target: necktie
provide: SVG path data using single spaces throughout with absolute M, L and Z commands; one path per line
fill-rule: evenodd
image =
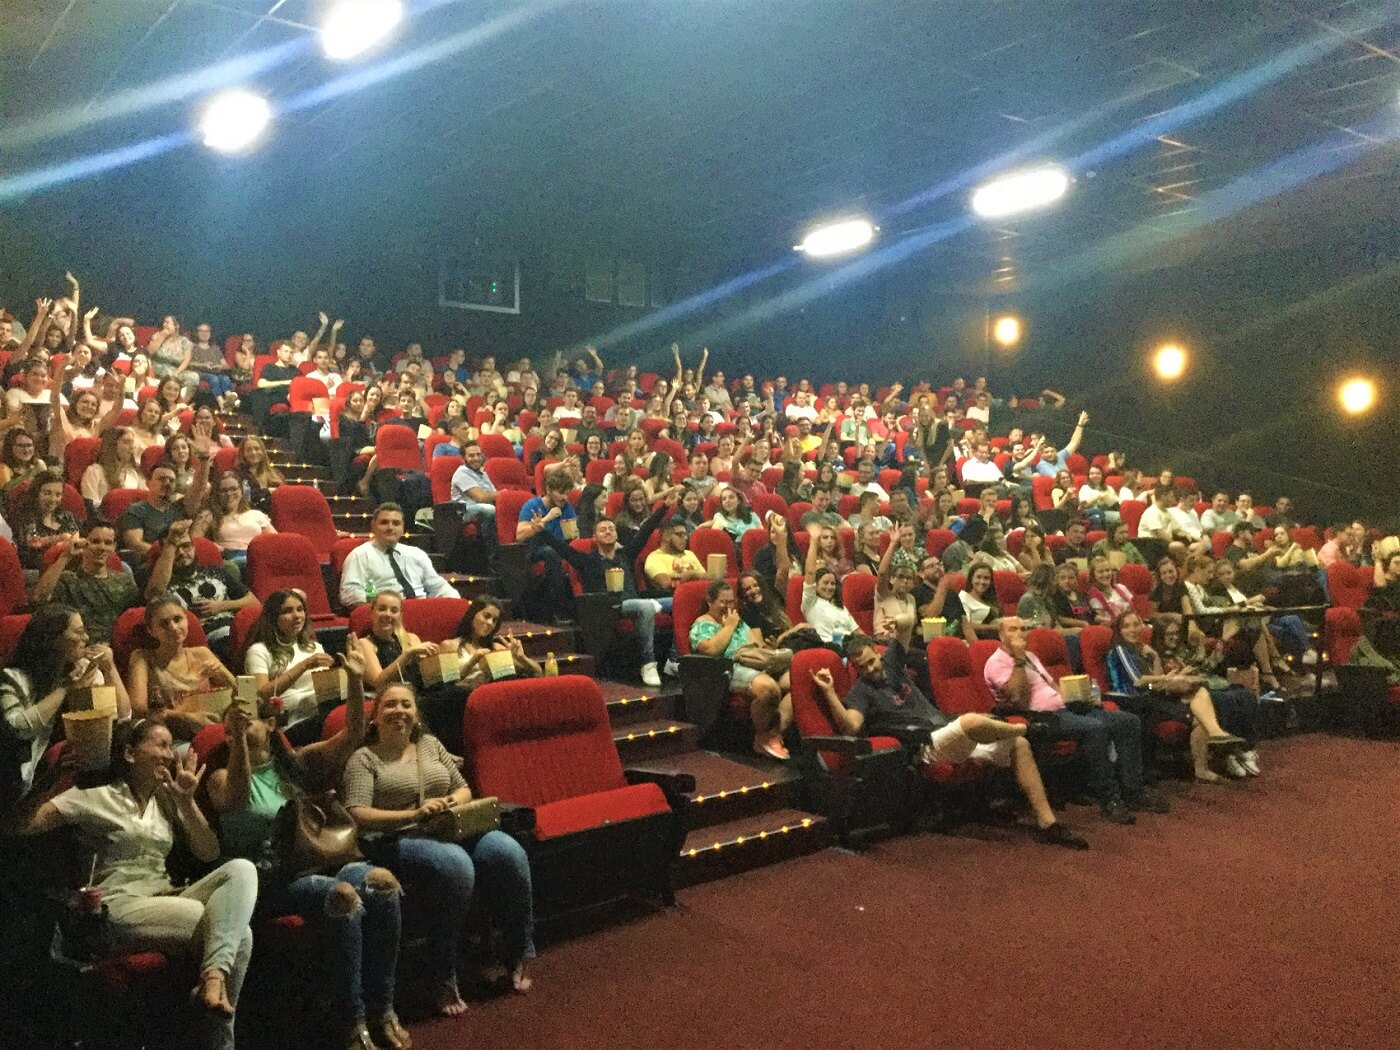
M 395 577 L 399 584 L 404 598 L 409 599 L 419 597 L 405 575 L 397 557 L 397 550 L 395 545 L 387 551 L 388 559 Z

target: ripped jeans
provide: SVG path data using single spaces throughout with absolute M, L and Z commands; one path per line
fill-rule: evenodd
M 265 909 L 270 913 L 292 913 L 301 916 L 315 932 L 318 942 L 316 956 L 327 968 L 336 1010 L 349 1024 L 364 1023 L 367 1014 L 376 1019 L 392 1010 L 400 934 L 400 889 L 379 888 L 366 882 L 373 865 L 364 861 L 347 864 L 334 877 L 316 874 L 298 877 L 272 896 Z M 358 901 L 348 914 L 337 903 L 331 892 L 339 881 L 355 889 Z

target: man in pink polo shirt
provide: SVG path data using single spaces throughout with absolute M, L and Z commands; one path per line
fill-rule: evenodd
M 1096 708 L 1086 715 L 1068 711 L 1054 679 L 1027 645 L 1027 625 L 1019 617 L 1007 617 L 1000 621 L 1000 648 L 987 661 L 983 677 L 1002 710 L 1028 711 L 1053 717 L 1057 736 L 1076 740 L 1084 753 L 1089 771 L 1090 787 L 1100 800 L 1103 815 L 1113 823 L 1134 824 L 1133 810 L 1168 811 L 1167 800 L 1143 787 L 1141 721 L 1128 711 Z M 1110 742 L 1117 755 L 1116 764 L 1110 757 Z

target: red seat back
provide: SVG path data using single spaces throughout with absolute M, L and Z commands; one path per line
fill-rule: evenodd
M 76 488 L 80 487 L 81 478 L 86 469 L 95 461 L 100 448 L 100 438 L 76 437 L 67 443 L 64 450 L 65 481 Z
M 738 570 L 738 561 L 732 539 L 725 530 L 706 527 L 696 529 L 691 535 L 689 547 L 696 555 L 700 562 L 708 568 L 708 557 L 712 554 L 723 554 L 726 558 L 726 578 L 732 581 L 737 580 Z
M 1118 579 L 1135 595 L 1148 595 L 1153 587 L 1153 577 L 1151 571 L 1144 565 L 1132 563 L 1125 563 L 1119 570 Z
M 928 530 L 925 540 L 925 549 L 927 553 L 936 557 L 941 557 L 944 552 L 958 537 L 952 530 L 943 528 L 933 528 Z
M 801 605 L 802 595 L 805 579 L 803 575 L 794 574 L 789 576 L 785 598 L 785 610 L 791 622 L 795 625 L 806 622 Z
M 131 653 L 138 649 L 154 649 L 156 644 L 147 631 L 144 620 L 145 608 L 138 607 L 124 611 L 118 617 L 113 627 L 112 644 L 113 655 L 119 672 L 125 676 L 128 672 L 128 664 Z M 188 630 L 185 648 L 207 646 L 207 638 L 197 616 L 191 610 L 186 610 Z
M 329 411 L 329 392 L 324 382 L 306 375 L 301 375 L 292 380 L 288 390 L 288 401 L 290 409 L 294 412 L 308 413 L 315 410 L 315 401 L 322 401 L 322 411 Z
M 514 458 L 516 454 L 513 444 L 505 436 L 498 434 L 483 434 L 477 439 L 483 453 L 488 459 L 495 458 Z
M 689 638 L 689 632 L 695 620 L 705 613 L 707 606 L 706 593 L 710 580 L 690 580 L 679 584 L 674 590 L 672 614 L 674 638 L 678 654 L 682 656 L 691 655 L 692 650 Z
M 851 676 L 839 657 L 829 649 L 820 648 L 801 651 L 794 656 L 790 674 L 794 722 L 798 732 L 802 737 L 839 736 L 848 734 L 832 722 L 825 699 L 819 695 L 811 677 L 813 672 L 824 668 L 831 673 L 837 695 L 844 697 L 851 685 Z M 846 773 L 853 763 L 848 757 L 835 752 L 821 751 L 818 758 L 827 770 L 836 773 Z
M 872 635 L 874 631 L 873 620 L 876 590 L 878 579 L 874 574 L 853 572 L 846 575 L 841 582 L 841 602 L 865 634 Z
M 1362 636 L 1360 617 L 1355 608 L 1344 606 L 1335 606 L 1326 610 L 1324 617 L 1323 640 L 1328 659 L 1335 666 L 1343 665 L 1349 662 L 1352 650 Z
M 18 642 L 21 636 L 28 625 L 30 618 L 29 614 L 10 614 L 0 616 L 0 666 L 7 665 L 11 659 Z
M 499 492 L 496 504 L 496 521 L 499 544 L 516 544 L 516 532 L 522 507 L 533 497 L 527 492 L 512 489 Z
M 118 488 L 109 490 L 103 498 L 100 507 L 101 515 L 106 521 L 116 524 L 131 504 L 145 498 L 148 490 L 133 488 Z M 120 535 L 118 541 L 120 545 Z
M 375 436 L 375 447 L 378 469 L 385 469 L 423 471 L 423 459 L 416 435 L 412 429 L 406 426 L 395 424 L 386 424 L 377 430 Z
M 318 488 L 309 485 L 283 484 L 272 489 L 270 518 L 277 532 L 298 534 L 307 538 L 321 563 L 328 562 L 332 548 L 339 537 L 327 499 Z
M 560 677 L 511 680 L 478 686 L 469 697 L 464 723 L 464 738 L 476 788 L 481 795 L 532 806 L 626 787 L 603 695 L 594 679 L 568 674 Z
M 404 629 L 426 642 L 441 643 L 457 636 L 457 627 L 472 602 L 463 598 L 410 598 L 402 602 L 402 621 Z M 349 615 L 349 630 L 361 637 L 368 636 L 371 627 L 372 605 L 367 603 L 356 607 Z
M 230 669 L 237 673 L 243 673 L 243 661 L 252 631 L 261 615 L 262 610 L 261 603 L 255 603 L 238 610 L 235 614 L 229 635 L 229 650 L 231 657 Z
M 7 616 L 26 608 L 26 593 L 24 572 L 15 545 L 8 540 L 0 539 L 0 616 Z
M 1344 561 L 1338 561 L 1326 567 L 1328 590 L 1333 605 L 1357 609 L 1361 608 L 1369 598 L 1374 584 L 1373 571 L 1371 566 L 1359 567 Z
M 1147 502 L 1136 500 L 1125 500 L 1120 503 L 1119 510 L 1122 522 L 1128 526 L 1130 536 L 1136 538 L 1138 534 L 1138 528 L 1140 520 L 1147 508 Z
M 1084 670 L 1098 685 L 1101 691 L 1106 694 L 1110 688 L 1106 658 L 1111 645 L 1112 632 L 1110 628 L 1100 625 L 1092 625 L 1081 630 L 1080 635 L 1081 658 Z
M 764 530 L 753 529 L 743 534 L 741 541 L 741 558 L 742 568 L 748 569 L 753 566 L 755 557 L 759 550 L 770 543 L 768 533 Z
M 484 465 L 484 471 L 498 490 L 512 488 L 533 494 L 530 477 L 523 463 L 512 455 L 508 457 L 487 458 Z
M 927 644 L 928 665 L 934 703 L 945 716 L 954 717 L 967 713 L 984 713 L 991 709 L 985 684 L 974 679 L 969 648 L 962 639 L 954 637 L 938 637 Z
M 1026 589 L 1025 581 L 1016 572 L 1009 570 L 994 570 L 994 587 L 1004 616 L 1015 616 L 1018 604 Z
M 316 550 L 305 536 L 295 533 L 266 533 L 252 538 L 247 551 L 248 585 L 261 603 L 276 590 L 295 588 L 305 592 L 308 615 L 314 618 L 333 615 L 326 592 Z
M 1032 497 L 1035 510 L 1049 510 L 1053 508 L 1052 491 L 1054 487 L 1054 478 L 1036 474 L 1032 479 Z
M 451 480 L 456 471 L 463 463 L 461 456 L 445 454 L 433 457 L 429 461 L 429 475 L 432 491 L 432 499 L 435 504 L 451 501 Z
M 1064 676 L 1073 673 L 1066 644 L 1062 635 L 1052 628 L 1038 627 L 1028 632 L 1027 638 L 1028 648 L 1041 662 L 1052 677 L 1057 681 Z

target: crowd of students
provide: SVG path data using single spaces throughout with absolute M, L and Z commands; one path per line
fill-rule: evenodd
M 387 362 L 368 335 L 350 352 L 336 320 L 278 342 L 269 361 L 249 334 L 220 347 L 207 323 L 188 335 L 168 316 L 141 347 L 133 320 L 83 310 L 78 282 L 62 299 L 40 300 L 26 331 L 7 313 L 0 324 L 7 392 L 0 424 L 1 529 L 17 548 L 33 613 L 0 680 L 3 798 L 17 828 L 32 835 L 70 825 L 90 852 L 119 944 L 194 955 L 209 1045 L 230 1046 L 255 914 L 294 912 L 323 927 L 337 967 L 336 1006 L 350 1047 L 411 1045 L 395 1013 L 400 884 L 433 900 L 426 986 L 412 990 L 446 1016 L 463 1012 L 456 973 L 467 906 L 481 903 L 495 932 L 491 962 L 508 988 L 527 991 L 532 920 L 529 861 L 518 843 L 498 830 L 458 844 L 412 833 L 471 792 L 460 770 L 462 707 L 491 653 L 508 653 L 518 675 L 543 673 L 515 638 L 499 634 L 505 602 L 478 597 L 448 643 L 425 642 L 403 628 L 403 602 L 457 593 L 423 549 L 404 541 L 414 510 L 386 501 L 373 511 L 370 537 L 347 558 L 336 595 L 344 609 L 370 604 L 370 630 L 328 654 L 312 629 L 305 595 L 291 589 L 254 597 L 241 577 L 251 539 L 270 530 L 269 493 L 284 481 L 257 432 L 242 438 L 227 469 L 214 468 L 228 414 L 246 406 L 260 428 L 273 428 L 294 377 L 321 381 L 326 397 L 311 410 L 323 441 L 347 447 L 346 491 L 372 491 L 378 428 L 409 425 L 429 456 L 459 455 L 450 493 L 494 560 L 499 498 L 482 444 L 505 445 L 541 483 L 514 515 L 513 536 L 540 570 L 511 602 L 566 624 L 576 617 L 569 565 L 585 592 L 614 592 L 637 628 L 642 682 L 660 687 L 672 653 L 669 633 L 654 630 L 679 584 L 712 577 L 696 537 L 723 533 L 745 562 L 713 580 L 687 638 L 695 652 L 732 659 L 730 688 L 749 697 L 755 752 L 786 761 L 793 732 L 791 660 L 795 650 L 832 647 L 850 664 L 854 684 L 842 697 L 828 671 L 812 677 L 834 724 L 852 735 L 877 735 L 895 723 L 927 730 L 912 763 L 986 761 L 1013 769 L 1043 842 L 1081 850 L 1088 842 L 1058 821 L 1041 782 L 1035 743 L 1050 738 L 1077 740 L 1104 817 L 1120 824 L 1169 807 L 1154 788 L 1153 724 L 1167 717 L 1189 723 L 1193 775 L 1205 784 L 1259 776 L 1258 705 L 1300 688 L 1296 669 L 1319 659 L 1309 623 L 1267 610 L 1265 593 L 1312 601 L 1330 562 L 1373 563 L 1376 595 L 1400 608 L 1400 552 L 1349 522 L 1316 551 L 1293 541 L 1294 510 L 1285 496 L 1264 514 L 1247 494 L 1217 493 L 1200 514 L 1195 484 L 1106 449 L 1091 462 L 1080 455 L 1092 421 L 1081 411 L 1064 445 L 1015 424 L 1027 399 L 998 398 L 983 379 L 884 387 L 707 374 L 708 352 L 690 369 L 674 346 L 672 378 L 607 366 L 595 349 L 538 373 L 530 361 L 427 357 L 416 343 Z M 280 872 L 266 861 L 278 815 L 292 798 L 336 785 L 362 833 L 366 859 L 328 872 Z M 1137 710 L 1067 702 L 1027 641 L 1034 627 L 1059 633 L 1077 669 L 1079 634 L 1094 624 L 1111 627 L 1110 682 Z M 984 670 L 994 716 L 941 713 L 917 633 L 1000 643 Z M 76 787 L 52 749 L 78 696 L 111 685 L 118 719 L 108 782 Z M 257 717 L 233 703 L 221 717 L 185 702 L 237 682 L 238 664 L 256 683 Z M 343 728 L 328 734 L 314 674 L 339 665 L 349 686 Z M 110 643 L 118 615 L 141 606 L 151 644 L 118 668 Z M 843 597 L 855 574 L 874 579 L 872 629 L 864 632 Z M 71 507 L 64 462 L 85 438 L 98 444 Z M 459 680 L 429 685 L 417 670 L 422 657 L 457 654 Z M 165 862 L 180 839 L 206 870 L 185 885 Z M 257 603 L 262 610 L 244 652 L 230 651 L 234 614 Z M 206 766 L 190 744 L 204 728 L 222 722 L 227 741 Z M 113 522 L 100 512 L 120 490 L 141 490 Z M 1049 389 L 1030 401 L 1056 411 L 1066 400 Z M 1125 567 L 1144 567 L 1145 589 L 1124 583 Z M 1014 584 L 1023 596 L 1008 609 L 997 590 Z M 784 599 L 800 574 L 797 617 Z M 190 645 L 190 613 L 209 644 Z M 223 557 L 197 557 L 206 542 Z

